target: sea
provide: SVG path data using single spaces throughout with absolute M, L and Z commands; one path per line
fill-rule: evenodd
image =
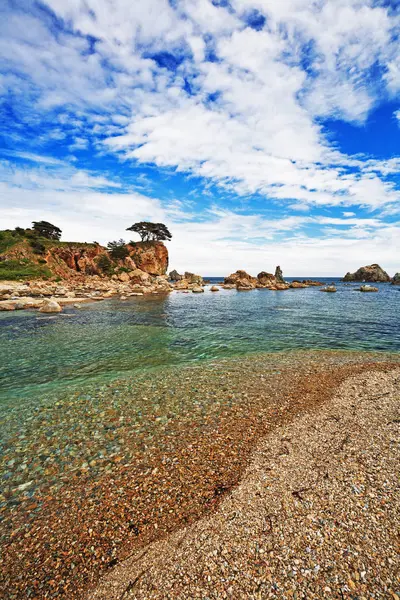
M 400 352 L 400 287 L 385 283 L 377 284 L 379 293 L 359 293 L 359 284 L 345 284 L 336 278 L 311 278 L 304 276 L 286 279 L 314 279 L 337 284 L 337 294 L 322 293 L 318 287 L 283 291 L 255 290 L 246 293 L 230 290 L 210 291 L 211 285 L 220 283 L 224 278 L 210 277 L 204 294 L 187 294 L 175 292 L 165 296 L 156 295 L 131 298 L 122 302 L 115 299 L 83 305 L 79 308 L 69 307 L 57 315 L 41 314 L 35 311 L 0 312 L 0 402 L 15 402 L 72 389 L 83 390 L 86 384 L 100 383 L 131 375 L 136 372 L 171 365 L 181 365 L 213 359 L 235 357 L 263 352 L 284 352 L 298 349 Z

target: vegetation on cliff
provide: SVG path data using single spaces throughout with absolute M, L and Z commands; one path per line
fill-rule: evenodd
M 50 223 L 43 221 L 33 222 L 32 228 L 26 229 L 18 227 L 13 230 L 0 230 L 0 280 L 49 279 L 70 279 L 87 276 L 114 277 L 119 278 L 124 274 L 128 275 L 138 270 L 154 276 L 165 275 L 168 265 L 168 252 L 162 241 L 155 239 L 127 244 L 122 240 L 109 242 L 107 249 L 96 242 L 90 243 L 60 242 L 61 229 Z M 162 233 L 163 227 L 170 237 L 166 227 L 161 224 L 154 224 L 154 237 L 157 231 Z

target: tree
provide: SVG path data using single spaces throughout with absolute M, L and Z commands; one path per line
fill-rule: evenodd
M 40 221 L 38 222 L 33 222 L 32 225 L 33 225 L 32 229 L 38 236 L 46 238 L 52 240 L 60 240 L 62 231 L 56 226 L 48 222 L 44 221 Z
M 121 239 L 118 241 L 109 242 L 107 246 L 110 256 L 115 260 L 122 260 L 129 256 L 129 252 L 127 248 L 123 239 Z
M 172 236 L 165 224 L 159 223 L 143 222 L 139 222 L 126 229 L 128 231 L 132 231 L 139 234 L 142 241 L 167 241 L 171 240 Z

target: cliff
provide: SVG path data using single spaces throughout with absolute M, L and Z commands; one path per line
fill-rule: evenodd
M 368 282 L 390 282 L 391 280 L 390 276 L 377 264 L 373 264 L 363 267 L 359 268 L 355 273 L 348 272 L 343 279 L 343 281 Z
M 144 280 L 148 276 L 156 277 L 165 275 L 168 267 L 168 251 L 162 242 L 146 242 L 126 245 L 129 255 L 122 259 L 114 259 L 107 249 L 98 244 L 74 243 L 54 241 L 41 238 L 37 239 L 31 239 L 17 236 L 13 239 L 8 235 L 0 237 L 0 280 L 39 279 L 83 280 L 88 276 L 98 276 L 104 278 L 132 279 L 133 273 L 137 280 L 139 273 Z

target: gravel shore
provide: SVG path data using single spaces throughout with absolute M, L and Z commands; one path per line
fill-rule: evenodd
M 143 547 L 115 568 L 87 598 L 91 600 L 263 598 L 297 599 L 330 598 L 364 600 L 374 598 L 398 600 L 400 596 L 400 565 L 399 542 L 400 508 L 399 471 L 399 432 L 400 368 L 360 373 L 344 380 L 328 401 L 279 426 L 261 440 L 239 485 L 224 499 L 215 512 L 159 541 Z

